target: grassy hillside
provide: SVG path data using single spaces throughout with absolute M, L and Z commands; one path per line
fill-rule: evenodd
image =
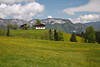
M 48 30 L 11 30 L 10 35 L 11 33 L 11 37 L 20 37 L 32 39 L 37 39 L 48 40 L 49 38 Z M 64 41 L 69 41 L 71 36 L 71 34 L 69 34 L 63 33 Z M 82 42 L 82 38 L 77 36 L 77 38 L 78 42 Z
M 12 37 L 0 37 L 0 67 L 99 67 L 100 65 L 100 44 L 96 44 L 80 43 L 74 43 L 63 41 L 58 42 L 56 41 L 40 40 L 30 39 L 26 38 Z
M 48 30 L 11 30 L 10 32 L 12 33 L 10 33 L 12 37 L 20 37 L 32 39 L 44 39 L 48 40 Z

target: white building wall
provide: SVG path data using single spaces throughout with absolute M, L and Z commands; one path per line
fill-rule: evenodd
M 36 27 L 36 29 L 45 29 L 45 27 Z

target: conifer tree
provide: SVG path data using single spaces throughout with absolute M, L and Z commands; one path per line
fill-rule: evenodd
M 73 31 L 71 38 L 70 39 L 71 42 L 77 42 L 76 35 Z
M 49 40 L 53 40 L 53 33 L 51 29 L 49 31 Z
M 7 34 L 5 35 L 10 36 L 10 25 L 7 25 Z
M 54 40 L 57 41 L 58 41 L 58 34 L 55 28 L 54 33 Z

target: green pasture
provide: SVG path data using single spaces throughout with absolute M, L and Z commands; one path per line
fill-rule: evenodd
M 8 37 L 0 36 L 0 67 L 99 67 L 100 65 L 100 44 L 94 44 L 90 43 L 92 44 L 84 43 L 78 43 L 62 41 L 53 41 L 45 40 L 33 39 L 18 37 Z M 19 36 L 21 36 L 20 34 Z

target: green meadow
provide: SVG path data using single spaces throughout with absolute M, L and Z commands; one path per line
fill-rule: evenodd
M 78 42 L 77 43 L 73 42 L 69 42 L 69 39 L 71 35 L 69 34 L 64 33 L 64 41 L 49 41 L 48 38 L 48 31 L 46 30 L 11 30 L 10 34 L 12 35 L 9 37 L 4 36 L 0 36 L 0 67 L 100 67 L 100 44 L 88 43 L 82 43 L 82 39 L 83 38 L 77 37 Z M 46 39 L 44 38 L 47 37 Z
M 11 30 L 10 33 L 11 37 L 19 37 L 20 39 L 20 37 L 24 38 L 33 39 L 45 40 L 49 40 L 49 37 L 48 30 Z M 64 41 L 68 41 L 69 43 L 71 35 L 72 34 L 68 34 L 63 32 Z M 82 38 L 77 36 L 77 40 L 78 42 L 82 42 Z

